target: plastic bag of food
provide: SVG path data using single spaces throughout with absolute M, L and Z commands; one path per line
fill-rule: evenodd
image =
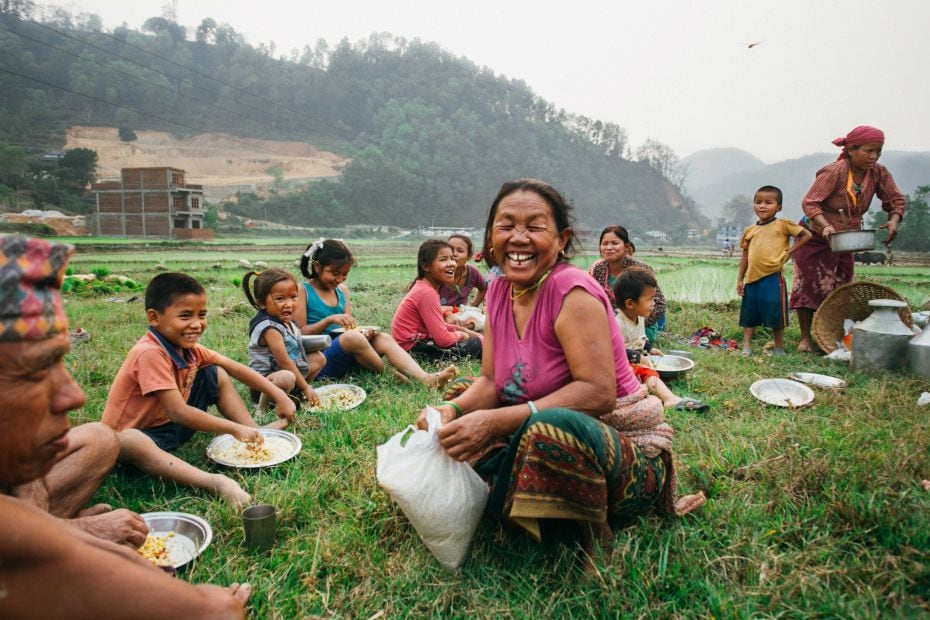
M 468 464 L 450 458 L 440 444 L 437 434 L 441 424 L 439 411 L 427 409 L 428 431 L 417 430 L 411 425 L 377 448 L 377 480 L 406 515 L 423 541 L 444 568 L 455 571 L 464 561 L 472 538 L 483 513 L 489 494 L 487 485 Z M 413 430 L 405 444 L 404 438 Z
M 461 306 L 458 312 L 452 315 L 455 318 L 462 322 L 464 326 L 475 331 L 483 332 L 485 325 L 486 317 L 479 308 L 468 306 Z

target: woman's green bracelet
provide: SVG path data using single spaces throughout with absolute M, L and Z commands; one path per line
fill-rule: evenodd
M 454 409 L 456 413 L 456 417 L 460 417 L 463 413 L 462 408 L 455 403 L 451 401 L 443 401 L 436 406 L 450 405 Z

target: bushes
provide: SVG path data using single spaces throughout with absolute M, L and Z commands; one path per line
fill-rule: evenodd
M 53 236 L 57 234 L 55 230 L 50 225 L 39 223 L 20 223 L 0 222 L 0 233 L 17 234 L 40 237 L 45 236 Z
M 83 297 L 91 297 L 101 295 L 112 295 L 123 291 L 130 292 L 138 292 L 144 289 L 144 286 L 130 279 L 97 279 L 89 281 L 85 281 L 74 277 L 66 277 L 61 288 L 63 292 L 77 295 Z

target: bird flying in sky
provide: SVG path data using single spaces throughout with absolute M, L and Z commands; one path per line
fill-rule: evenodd
M 756 46 L 762 43 L 763 41 L 759 40 L 761 41 L 749 42 L 739 42 L 740 45 L 744 45 L 747 46 L 747 49 L 751 49 Z

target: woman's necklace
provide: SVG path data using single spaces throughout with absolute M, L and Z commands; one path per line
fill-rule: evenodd
M 533 284 L 526 288 L 518 291 L 511 283 L 511 289 L 510 298 L 512 302 L 529 292 L 538 289 L 551 273 L 552 269 L 550 269 Z

